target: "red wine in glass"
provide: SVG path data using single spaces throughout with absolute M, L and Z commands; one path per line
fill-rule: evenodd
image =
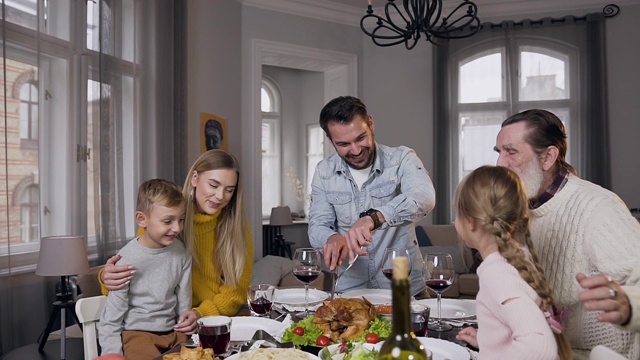
M 392 279 L 392 269 L 393 259 L 400 256 L 409 258 L 409 268 L 408 266 L 409 271 L 408 276 L 410 276 L 412 267 L 408 249 L 403 249 L 391 247 L 390 248 L 386 248 L 383 255 L 383 259 L 382 264 L 383 268 L 382 272 L 385 277 L 390 280 Z
M 260 315 L 265 315 L 269 313 L 270 313 L 272 306 L 272 301 L 270 301 L 263 297 L 260 297 L 251 302 L 250 300 L 249 305 L 250 307 L 253 312 Z
M 423 315 L 421 314 L 417 314 L 413 313 L 411 317 L 411 326 L 412 330 L 416 336 L 424 337 L 427 333 L 427 321 Z
M 391 280 L 393 271 L 392 269 L 383 269 L 382 272 L 385 277 L 390 280 Z
M 434 279 L 429 279 L 427 280 L 426 281 L 426 285 L 434 291 L 437 292 L 443 292 L 449 288 L 452 284 L 452 282 L 448 280 Z
M 442 292 L 448 289 L 453 283 L 455 276 L 455 272 L 451 255 L 446 253 L 427 253 L 425 260 L 425 278 L 424 278 L 426 286 L 435 292 L 437 296 L 437 318 L 436 322 L 432 324 L 428 324 L 428 329 L 435 331 L 447 331 L 453 327 L 449 324 L 442 322 L 441 309 L 441 302 Z
M 293 271 L 294 275 L 298 280 L 304 284 L 308 284 L 312 282 L 318 278 L 320 274 L 320 270 L 309 270 L 305 269 L 299 270 L 297 269 Z
M 385 277 L 390 280 L 392 279 L 392 273 L 393 273 L 392 269 L 383 269 L 382 272 Z M 410 276 L 411 272 L 409 268 L 408 276 Z
M 217 355 L 225 354 L 227 352 L 228 346 L 230 342 L 230 334 L 229 327 L 215 326 L 204 326 L 199 329 L 198 337 L 199 336 L 200 343 L 203 348 L 209 348 L 213 349 L 214 354 Z
M 305 286 L 305 309 L 303 312 L 295 314 L 297 318 L 302 319 L 310 315 L 308 308 L 309 304 L 309 283 L 318 278 L 321 271 L 322 261 L 323 261 L 319 250 L 312 248 L 300 248 L 295 250 L 293 257 L 293 270 L 294 276 Z

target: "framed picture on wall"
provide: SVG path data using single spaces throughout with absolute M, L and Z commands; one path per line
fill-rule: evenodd
M 202 152 L 204 152 L 213 149 L 218 149 L 227 150 L 227 141 L 228 137 L 226 119 L 209 113 L 201 113 L 201 136 Z

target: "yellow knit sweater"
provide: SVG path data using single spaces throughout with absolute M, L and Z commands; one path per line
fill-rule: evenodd
M 247 258 L 239 284 L 235 288 L 222 284 L 221 274 L 217 273 L 213 265 L 213 253 L 217 244 L 214 231 L 217 223 L 218 213 L 212 215 L 196 214 L 194 218 L 194 230 L 196 249 L 196 255 L 198 264 L 194 263 L 192 270 L 192 303 L 194 307 L 202 316 L 219 315 L 235 316 L 242 305 L 246 303 L 246 292 L 251 280 L 253 261 L 253 247 L 250 228 L 247 229 L 248 251 Z

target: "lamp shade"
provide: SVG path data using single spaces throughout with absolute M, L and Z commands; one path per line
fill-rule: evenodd
M 277 207 L 273 207 L 271 211 L 270 221 L 270 225 L 275 226 L 283 226 L 292 224 L 292 217 L 290 209 L 288 206 L 279 206 Z
M 45 276 L 66 276 L 89 272 L 89 266 L 86 247 L 84 237 L 80 236 L 53 236 L 51 237 L 45 237 L 41 239 L 40 249 L 36 271 L 36 275 Z

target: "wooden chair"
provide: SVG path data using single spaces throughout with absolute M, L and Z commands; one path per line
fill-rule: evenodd
M 76 303 L 76 313 L 80 322 L 83 327 L 83 334 L 84 356 L 84 360 L 92 360 L 98 357 L 97 325 L 106 302 L 106 296 L 100 295 L 101 296 L 96 296 L 79 299 Z

